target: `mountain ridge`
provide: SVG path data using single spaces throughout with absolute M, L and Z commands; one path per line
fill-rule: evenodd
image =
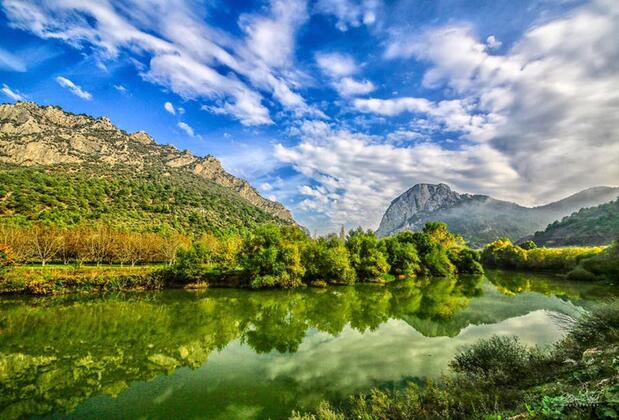
M 459 193 L 442 184 L 417 184 L 393 200 L 384 214 L 377 231 L 377 235 L 386 236 L 402 230 L 419 230 L 428 221 L 437 220 L 446 222 L 451 230 L 464 236 L 472 246 L 480 246 L 503 236 L 508 236 L 515 240 L 522 238 L 544 228 L 550 223 L 585 207 L 589 207 L 611 201 L 619 195 L 619 188 L 602 186 L 588 188 L 557 201 L 534 207 L 526 207 L 516 203 L 496 199 L 487 195 Z
M 174 146 L 158 144 L 150 135 L 143 131 L 129 133 L 117 127 L 106 117 L 97 118 L 84 114 L 76 114 L 68 112 L 57 106 L 42 106 L 32 102 L 17 102 L 13 104 L 0 104 L 0 163 L 24 166 L 46 166 L 63 164 L 78 165 L 96 162 L 110 166 L 125 165 L 140 171 L 147 167 L 157 167 L 165 171 L 179 170 L 188 172 L 233 191 L 246 201 L 264 211 L 286 222 L 295 223 L 291 213 L 282 204 L 262 197 L 249 183 L 226 172 L 219 161 L 212 154 L 202 157 L 193 155 L 190 151 L 179 151 Z

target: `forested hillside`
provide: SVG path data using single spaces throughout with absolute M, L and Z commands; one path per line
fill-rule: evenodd
M 619 199 L 612 202 L 589 208 L 582 209 L 575 213 L 551 224 L 543 231 L 536 232 L 532 238 L 536 244 L 551 247 L 589 245 L 603 245 L 612 242 L 619 234 Z
M 187 172 L 169 168 L 165 172 L 154 168 L 137 171 L 123 165 L 111 166 L 90 164 L 22 167 L 0 163 L 0 223 L 32 224 L 38 222 L 45 222 L 58 226 L 67 226 L 103 222 L 114 227 L 135 231 L 160 231 L 171 230 L 187 234 L 208 232 L 221 233 L 228 231 L 236 232 L 265 222 L 289 223 L 253 205 L 231 190 Z

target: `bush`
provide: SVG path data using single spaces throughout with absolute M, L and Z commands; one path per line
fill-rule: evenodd
M 534 367 L 545 359 L 540 351 L 531 349 L 521 343 L 517 337 L 507 336 L 494 336 L 488 339 L 482 339 L 472 346 L 464 350 L 451 361 L 449 366 L 457 373 L 464 374 L 489 385 L 498 385 L 521 384 L 524 379 L 534 375 Z
M 526 265 L 527 257 L 527 251 L 512 244 L 511 240 L 507 238 L 501 238 L 485 247 L 482 251 L 481 257 L 484 266 L 495 268 L 503 268 L 512 269 L 521 268 Z
M 421 261 L 418 255 L 417 250 L 413 242 L 413 237 L 411 232 L 401 232 L 394 236 L 388 237 L 383 240 L 387 257 L 387 261 L 390 267 L 390 273 L 396 276 L 411 276 L 416 274 L 421 271 Z
M 0 272 L 6 269 L 15 263 L 14 254 L 12 250 L 9 246 L 4 244 L 0 244 Z
M 533 241 L 532 240 L 528 240 L 519 245 L 522 249 L 527 250 L 529 250 L 537 248 L 537 244 Z
M 210 252 L 203 243 L 198 242 L 186 250 L 182 248 L 178 250 L 175 263 L 172 265 L 168 271 L 175 282 L 188 283 L 203 280 L 207 271 L 204 264 L 209 258 Z

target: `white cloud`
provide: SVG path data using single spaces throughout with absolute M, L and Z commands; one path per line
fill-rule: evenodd
M 246 125 L 272 124 L 268 109 L 264 106 L 262 93 L 269 94 L 286 109 L 299 113 L 319 114 L 295 91 L 303 77 L 294 67 L 295 34 L 298 28 L 307 18 L 304 0 L 291 1 L 273 0 L 264 12 L 243 15 L 239 23 L 246 37 L 236 37 L 206 24 L 205 8 L 188 1 L 168 2 L 135 2 L 129 7 L 123 4 L 113 5 L 106 2 L 48 2 L 3 0 L 3 8 L 11 26 L 29 31 L 40 37 L 61 40 L 79 49 L 95 52 L 97 61 L 103 62 L 122 58 L 121 51 L 126 52 L 144 79 L 170 89 L 184 98 L 199 100 L 205 105 L 205 110 L 233 116 Z M 150 61 L 145 63 L 144 56 L 150 57 Z
M 261 183 L 259 188 L 263 191 L 267 191 L 265 192 L 271 191 L 273 190 L 273 186 L 269 183 L 267 182 L 263 182 L 265 183 Z
M 124 86 L 121 84 L 115 84 L 114 87 L 117 91 L 125 95 L 129 93 L 128 89 Z
M 390 200 L 418 182 L 445 182 L 461 192 L 483 193 L 528 204 L 548 202 L 593 185 L 618 185 L 619 169 L 619 44 L 607 41 L 619 38 L 619 3 L 607 1 L 595 1 L 562 18 L 546 22 L 530 29 L 503 55 L 488 54 L 488 45 L 476 37 L 472 28 L 463 25 L 432 28 L 420 34 L 397 36 L 386 50 L 386 58 L 414 58 L 430 65 L 423 78 L 424 88 L 447 92 L 448 99 L 436 101 L 416 97 L 356 99 L 352 105 L 361 112 L 389 117 L 411 113 L 410 129 L 398 129 L 383 137 L 371 136 L 323 125 L 303 123 L 292 133 L 301 137 L 301 142 L 294 146 L 276 145 L 275 156 L 284 163 L 291 165 L 306 178 L 299 193 L 305 196 L 299 207 L 301 217 L 334 231 L 340 223 L 375 227 Z M 457 141 L 444 146 L 423 140 L 425 130 L 455 133 Z M 401 135 L 419 141 L 401 141 Z
M 454 150 L 445 149 L 431 142 L 402 147 L 386 143 L 381 139 L 354 133 L 344 130 L 332 130 L 317 137 L 302 134 L 302 142 L 296 146 L 288 147 L 281 145 L 275 146 L 275 156 L 284 163 L 291 165 L 308 179 L 319 185 L 315 187 L 301 186 L 299 192 L 306 196 L 300 205 L 301 210 L 322 215 L 324 230 L 335 229 L 341 224 L 376 227 L 388 203 L 395 197 L 417 182 L 446 182 L 464 191 L 478 191 L 494 192 L 517 181 L 518 175 L 510 166 L 506 158 L 487 145 L 473 145 Z
M 520 178 L 517 185 L 504 188 L 499 196 L 518 199 L 525 203 L 547 202 L 593 185 L 616 185 L 619 179 L 619 167 L 616 163 L 619 148 L 619 43 L 609 43 L 608 39 L 619 39 L 619 2 L 596 0 L 567 15 L 532 27 L 503 55 L 492 55 L 487 52 L 489 46 L 479 41 L 471 27 L 461 25 L 430 29 L 420 35 L 396 35 L 386 51 L 386 57 L 414 58 L 428 62 L 430 67 L 423 77 L 424 86 L 431 89 L 448 89 L 463 106 L 459 119 L 466 124 L 466 113 L 481 123 L 461 125 L 470 127 L 467 138 L 475 142 L 484 142 L 507 159 Z M 427 104 L 421 102 L 409 107 L 404 103 L 395 101 L 383 104 L 374 103 L 374 111 L 383 114 L 414 108 L 427 108 Z M 434 107 L 430 105 L 429 112 L 434 112 Z M 371 104 L 365 104 L 368 112 Z
M 164 109 L 168 112 L 173 115 L 176 115 L 176 111 L 174 105 L 170 102 L 165 102 L 164 107 Z
M 332 79 L 332 85 L 339 94 L 343 97 L 350 97 L 360 95 L 364 95 L 375 90 L 374 84 L 368 80 L 357 80 L 349 76 L 358 72 L 359 67 L 355 61 L 351 56 L 339 53 L 317 53 L 315 56 L 316 61 L 322 72 Z
M 247 47 L 267 64 L 274 67 L 286 67 L 290 65 L 293 59 L 295 44 L 295 35 L 297 28 L 307 20 L 306 2 L 301 0 L 272 0 L 270 16 L 248 15 L 241 16 L 241 26 L 247 35 Z
M 195 137 L 196 135 L 192 127 L 187 124 L 188 123 L 183 122 L 179 122 L 177 125 L 180 129 L 184 131 L 187 135 L 191 137 Z
M 21 101 L 25 100 L 24 96 L 19 92 L 15 90 L 12 90 L 8 85 L 4 84 L 1 90 L 5 95 L 9 97 L 15 101 Z
M 27 69 L 25 64 L 23 60 L 19 57 L 1 48 L 0 49 L 0 69 L 5 70 L 20 72 L 25 72 Z
M 315 56 L 316 61 L 322 71 L 329 76 L 334 78 L 351 75 L 357 72 L 357 65 L 351 56 L 339 53 L 317 53 Z
M 502 42 L 498 40 L 497 39 L 494 35 L 489 35 L 486 40 L 486 44 L 489 49 L 496 49 L 501 47 L 502 46 Z
M 88 101 L 92 100 L 92 95 L 70 80 L 61 76 L 54 78 L 58 84 L 62 87 L 69 89 L 70 92 L 79 97 L 83 99 Z
M 336 17 L 336 27 L 341 31 L 346 31 L 352 27 L 358 27 L 362 25 L 372 25 L 376 22 L 376 17 L 380 4 L 379 0 L 320 0 L 316 3 L 315 12 Z

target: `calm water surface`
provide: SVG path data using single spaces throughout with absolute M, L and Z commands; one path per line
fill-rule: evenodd
M 213 289 L 206 291 L 169 291 L 98 296 L 29 298 L 23 297 L 0 297 L 0 419 L 27 416 L 91 418 L 213 418 L 217 419 L 286 418 L 292 410 L 311 410 L 322 399 L 337 401 L 375 386 L 398 387 L 407 381 L 438 377 L 460 347 L 495 334 L 519 336 L 525 343 L 545 345 L 562 338 L 564 317 L 575 317 L 607 298 L 619 294 L 615 287 L 601 284 L 577 283 L 539 275 L 492 272 L 483 277 L 404 281 L 385 286 L 373 285 L 292 291 L 256 291 Z

